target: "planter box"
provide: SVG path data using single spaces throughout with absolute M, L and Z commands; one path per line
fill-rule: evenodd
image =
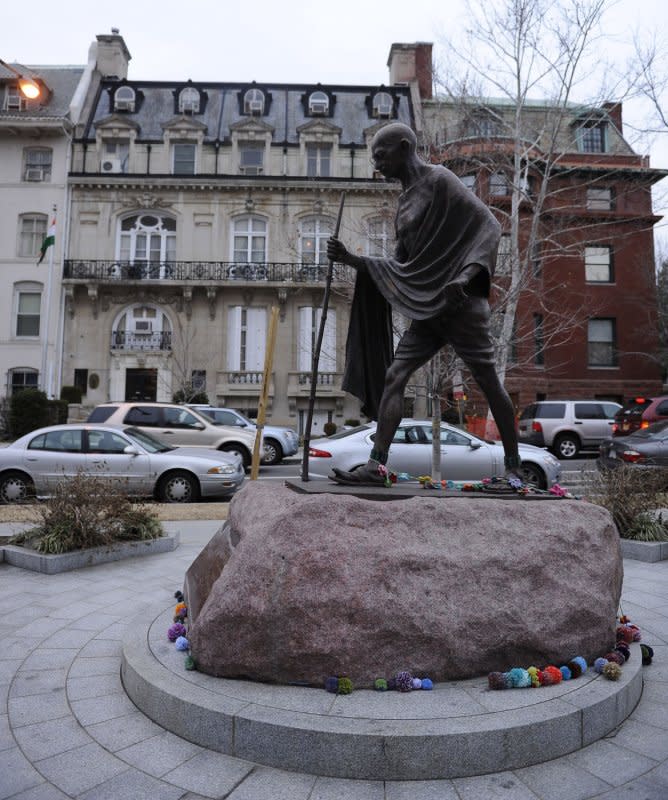
M 138 556 L 142 556 L 174 551 L 180 542 L 180 533 L 174 532 L 153 540 L 141 541 L 119 542 L 111 545 L 61 554 L 43 554 L 17 545 L 0 545 L 0 559 L 13 566 L 47 574 L 53 574 Z
M 624 539 L 620 539 L 623 558 L 652 563 L 664 560 L 668 560 L 668 542 L 647 542 Z

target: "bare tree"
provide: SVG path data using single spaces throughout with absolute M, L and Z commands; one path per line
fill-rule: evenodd
M 451 58 L 440 86 L 440 101 L 425 102 L 423 126 L 430 157 L 447 165 L 461 176 L 482 176 L 504 229 L 495 285 L 495 312 L 497 316 L 497 369 L 502 382 L 508 370 L 567 340 L 592 312 L 589 298 L 582 298 L 580 307 L 549 302 L 550 290 L 565 290 L 565 284 L 546 287 L 536 277 L 554 258 L 582 260 L 588 229 L 598 241 L 608 234 L 623 235 L 618 222 L 586 217 L 582 212 L 582 198 L 576 199 L 573 188 L 609 186 L 623 171 L 614 165 L 587 171 L 585 161 L 572 156 L 588 149 L 580 137 L 593 136 L 601 122 L 610 123 L 616 154 L 635 155 L 618 130 L 615 104 L 604 102 L 604 92 L 628 91 L 618 83 L 610 85 L 608 65 L 601 62 L 601 23 L 606 6 L 605 0 L 560 0 L 557 4 L 540 0 L 469 0 L 466 17 L 469 21 L 464 39 L 445 42 Z M 602 93 L 584 103 L 574 102 L 577 94 L 597 80 Z M 541 330 L 531 330 L 531 320 L 522 317 L 521 306 L 533 307 L 535 320 L 541 319 Z

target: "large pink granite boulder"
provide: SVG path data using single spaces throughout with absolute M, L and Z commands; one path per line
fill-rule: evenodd
M 189 638 L 198 669 L 213 675 L 270 681 L 321 684 L 328 675 L 348 675 L 355 685 L 370 685 L 376 677 L 389 677 L 402 669 L 437 680 L 457 679 L 518 666 L 562 664 L 579 654 L 588 659 L 604 654 L 614 641 L 615 617 L 621 590 L 622 566 L 618 533 L 607 510 L 584 502 L 567 500 L 537 501 L 467 496 L 448 498 L 427 493 L 411 499 L 383 502 L 338 495 L 303 495 L 283 487 L 253 481 L 233 498 L 228 522 L 235 544 L 191 627 Z

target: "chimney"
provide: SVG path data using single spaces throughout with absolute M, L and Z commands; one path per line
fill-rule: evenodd
M 117 28 L 112 28 L 111 34 L 101 34 L 96 36 L 97 42 L 97 69 L 104 78 L 117 78 L 121 80 L 127 78 L 128 66 L 131 56 L 124 41 Z
M 394 43 L 391 47 L 387 64 L 390 72 L 390 84 L 399 84 L 416 82 L 418 87 L 420 99 L 431 99 L 433 95 L 432 84 L 433 75 L 432 60 L 432 43 L 426 42 L 419 42 L 411 44 Z
M 622 102 L 606 102 L 601 105 L 606 111 L 609 117 L 615 126 L 623 136 L 622 107 Z

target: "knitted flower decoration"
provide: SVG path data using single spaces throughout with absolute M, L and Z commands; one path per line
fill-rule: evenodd
M 412 682 L 413 678 L 410 672 L 406 671 L 402 671 L 397 674 L 395 681 L 396 681 L 396 689 L 401 692 L 410 692 L 412 689 Z
M 185 636 L 187 632 L 185 626 L 181 623 L 177 622 L 170 626 L 167 632 L 167 636 L 170 642 L 174 642 L 180 637 Z

